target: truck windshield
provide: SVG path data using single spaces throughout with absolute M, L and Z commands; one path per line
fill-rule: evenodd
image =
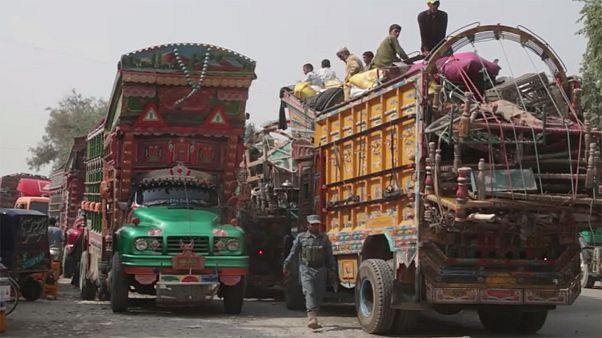
M 196 186 L 185 186 L 180 185 L 176 186 L 164 186 L 143 188 L 137 192 L 136 203 L 147 206 L 166 205 L 179 207 L 180 206 L 201 207 L 205 208 L 210 207 L 214 207 L 218 205 L 218 197 L 215 189 L 209 188 L 203 188 Z
M 35 210 L 45 214 L 49 213 L 48 212 L 48 203 L 44 202 L 40 202 L 32 201 L 30 204 L 30 208 L 31 210 Z

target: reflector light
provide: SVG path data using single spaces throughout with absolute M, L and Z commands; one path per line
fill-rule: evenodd
M 139 225 L 140 221 L 140 219 L 138 218 L 134 218 L 133 217 L 132 222 L 135 226 Z

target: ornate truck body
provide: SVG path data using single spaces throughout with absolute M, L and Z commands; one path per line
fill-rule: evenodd
M 80 286 L 83 299 L 93 299 L 98 288 L 100 298 L 110 297 L 113 310 L 118 313 L 127 309 L 129 291 L 156 296 L 158 304 L 194 304 L 218 294 L 223 297 L 226 313 L 241 313 L 248 265 L 242 229 L 228 223 L 234 215 L 231 205 L 236 183 L 236 169 L 242 158 L 245 107 L 249 86 L 255 77 L 253 61 L 235 52 L 211 45 L 199 44 L 171 44 L 148 48 L 122 56 L 107 115 L 103 123 L 88 135 L 88 149 L 85 200 L 82 204 L 87 222 L 84 251 L 81 258 Z
M 572 303 L 580 292 L 577 229 L 601 222 L 600 213 L 600 131 L 592 129 L 578 108 L 578 89 L 573 90 L 560 61 L 544 42 L 524 30 L 497 25 L 472 28 L 449 38 L 426 60 L 401 77 L 383 84 L 359 97 L 318 114 L 314 133 L 319 181 L 317 186 L 323 223 L 332 242 L 337 261 L 340 286 L 355 289 L 357 314 L 363 329 L 371 333 L 384 333 L 393 328 L 408 330 L 415 324 L 417 311 L 429 307 L 449 315 L 470 307 L 477 309 L 482 324 L 490 330 L 509 333 L 528 333 L 538 331 L 544 324 L 548 309 Z M 529 53 L 534 52 L 549 68 L 551 77 L 535 73 L 502 82 L 487 72 L 488 80 L 477 84 L 475 75 L 460 69 L 460 82 L 451 81 L 445 67 L 459 67 L 459 56 L 445 57 L 484 39 L 516 41 Z M 479 58 L 476 65 L 476 74 L 483 75 L 484 60 Z
M 238 214 L 239 224 L 246 232 L 250 266 L 248 283 L 249 294 L 259 296 L 266 294 L 271 290 L 278 289 L 282 286 L 282 263 L 285 254 L 292 244 L 292 237 L 299 229 L 304 227 L 304 217 L 314 211 L 311 201 L 313 146 L 310 140 L 293 136 L 292 134 L 278 130 L 275 123 L 269 123 L 260 130 L 248 137 L 243 164 L 244 168 L 239 196 L 239 206 Z

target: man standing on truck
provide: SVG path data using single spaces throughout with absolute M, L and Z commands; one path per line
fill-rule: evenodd
M 439 10 L 440 0 L 428 0 L 427 4 L 429 8 L 418 15 L 417 20 L 418 20 L 421 38 L 421 51 L 425 56 L 432 51 L 446 36 L 448 17 L 446 12 Z
M 325 292 L 328 279 L 335 274 L 335 262 L 332 250 L 332 246 L 327 236 L 320 232 L 321 221 L 319 215 L 308 215 L 307 220 L 308 231 L 299 234 L 293 243 L 291 250 L 283 265 L 283 271 L 284 275 L 288 275 L 292 264 L 297 261 L 299 262 L 299 272 L 303 293 L 305 297 L 306 306 L 308 317 L 308 322 L 307 326 L 312 329 L 322 328 L 317 319 L 318 312 Z
M 407 55 L 400 45 L 398 40 L 401 30 L 401 26 L 397 24 L 392 24 L 389 28 L 389 35 L 383 40 L 379 46 L 372 62 L 371 68 L 383 68 L 392 66 L 394 62 L 404 61 L 408 59 Z
M 362 62 L 358 57 L 350 53 L 350 52 L 345 46 L 336 53 L 336 54 L 339 59 L 346 63 L 346 74 L 343 82 L 344 90 L 344 96 L 345 100 L 349 100 L 350 96 L 350 92 L 351 88 L 348 82 L 350 78 L 354 75 L 364 71 L 364 67 L 363 67 Z

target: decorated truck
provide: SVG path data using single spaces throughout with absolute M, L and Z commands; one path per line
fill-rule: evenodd
M 412 330 L 420 311 L 429 308 L 443 314 L 454 314 L 469 308 L 476 309 L 481 322 L 486 329 L 507 334 L 534 333 L 543 327 L 548 311 L 558 306 L 572 304 L 580 292 L 580 247 L 577 237 L 578 230 L 601 226 L 602 216 L 600 147 L 602 132 L 589 124 L 588 113 L 580 110 L 578 81 L 568 77 L 560 59 L 542 39 L 525 29 L 498 25 L 484 26 L 478 25 L 453 34 L 425 59 L 413 65 L 401 76 L 374 84 L 348 101 L 315 112 L 315 190 L 324 229 L 331 241 L 338 266 L 339 290 L 354 290 L 357 316 L 362 328 L 369 333 Z M 519 64 L 508 59 L 500 63 L 481 57 L 479 48 L 484 42 L 500 46 L 500 55 L 507 55 L 506 49 L 516 48 L 534 72 L 516 76 L 511 70 Z M 286 104 L 295 114 L 312 110 L 292 95 L 283 95 Z M 507 67 L 510 77 L 499 76 L 500 66 Z
M 87 144 L 85 196 L 81 205 L 86 221 L 80 265 L 79 281 L 82 299 L 109 298 L 114 312 L 126 311 L 130 292 L 155 295 L 158 305 L 195 305 L 216 295 L 223 297 L 225 312 L 234 314 L 241 313 L 248 269 L 244 232 L 234 222 L 235 210 L 236 169 L 242 159 L 246 101 L 251 83 L 256 77 L 254 61 L 233 51 L 207 44 L 168 44 L 132 52 L 121 57 L 107 115 L 102 123 L 88 135 Z
M 282 262 L 285 254 L 290 248 L 293 236 L 299 229 L 303 229 L 305 216 L 314 211 L 310 201 L 311 173 L 313 158 L 313 146 L 308 138 L 300 138 L 289 131 L 279 130 L 276 122 L 269 122 L 259 130 L 247 136 L 238 200 L 239 207 L 238 212 L 239 225 L 245 230 L 250 264 L 248 280 L 248 294 L 255 297 L 267 296 L 273 291 L 280 293 L 283 284 L 282 273 Z

